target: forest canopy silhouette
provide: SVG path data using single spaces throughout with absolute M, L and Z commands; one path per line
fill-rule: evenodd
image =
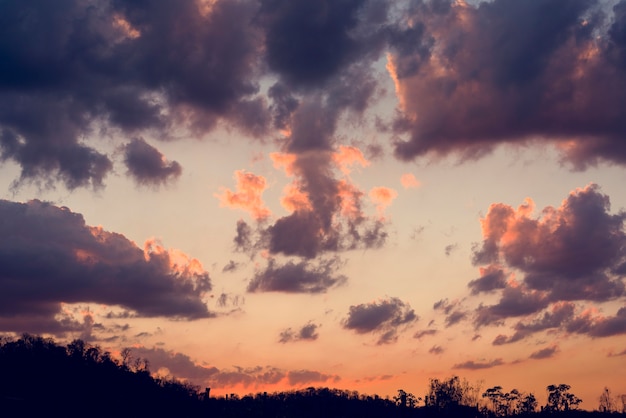
M 155 377 L 150 373 L 148 360 L 134 357 L 131 349 L 124 349 L 117 358 L 107 351 L 78 339 L 64 346 L 57 344 L 53 339 L 26 334 L 17 339 L 3 337 L 0 342 L 0 411 L 7 416 L 42 416 L 47 415 L 111 417 L 115 416 L 239 417 L 494 417 L 543 415 L 558 416 L 610 416 L 626 414 L 606 387 L 599 398 L 599 410 L 592 412 L 577 410 L 581 400 L 571 392 L 568 384 L 547 385 L 547 405 L 539 407 L 534 394 L 521 392 L 516 389 L 506 392 L 499 385 L 482 391 L 479 385 L 474 385 L 456 376 L 441 380 L 431 378 L 428 391 L 423 398 L 400 389 L 394 398 L 358 394 L 356 391 L 312 387 L 296 391 L 252 394 L 241 397 L 235 394 L 217 398 L 210 397 L 210 390 L 170 378 Z

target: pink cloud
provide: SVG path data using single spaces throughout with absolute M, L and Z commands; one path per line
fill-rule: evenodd
M 422 185 L 421 184 L 412 173 L 403 173 L 400 179 L 402 185 L 405 189 L 416 188 L 420 187 Z
M 369 197 L 376 206 L 379 217 L 384 218 L 384 213 L 387 207 L 389 207 L 393 201 L 398 195 L 397 191 L 393 189 L 385 187 L 376 187 L 371 189 L 369 193 Z
M 236 191 L 234 192 L 225 188 L 221 188 L 221 194 L 215 194 L 215 197 L 219 199 L 221 206 L 240 209 L 249 212 L 254 219 L 259 220 L 265 219 L 271 215 L 270 211 L 264 204 L 261 197 L 267 186 L 266 179 L 262 176 L 248 173 L 243 170 L 238 170 L 235 172 L 236 184 Z

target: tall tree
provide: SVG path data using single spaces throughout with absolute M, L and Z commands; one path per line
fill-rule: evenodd
M 567 411 L 575 409 L 583 401 L 569 391 L 571 385 L 563 384 L 558 385 L 551 385 L 547 386 L 548 398 L 545 410 L 552 412 Z

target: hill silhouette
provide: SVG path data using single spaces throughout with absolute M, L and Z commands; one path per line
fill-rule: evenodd
M 357 392 L 325 388 L 309 388 L 302 390 L 241 396 L 233 395 L 211 399 L 199 387 L 175 380 L 156 378 L 150 374 L 148 361 L 140 358 L 133 359 L 129 350 L 123 350 L 120 361 L 109 353 L 77 339 L 65 346 L 58 345 L 51 339 L 25 334 L 17 340 L 0 339 L 0 417 L 58 417 L 209 417 L 238 418 L 242 417 L 309 418 L 442 417 L 485 417 L 510 416 L 591 417 L 615 416 L 624 414 L 592 412 L 545 407 L 542 413 L 502 406 L 514 391 L 505 394 L 499 386 L 486 390 L 495 408 L 469 406 L 463 402 L 458 376 L 442 381 L 433 378 L 422 407 L 418 405 L 421 399 L 400 389 L 393 399 L 364 395 Z M 569 385 L 554 386 L 555 392 L 568 394 Z

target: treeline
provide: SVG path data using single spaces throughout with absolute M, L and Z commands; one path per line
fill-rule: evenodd
M 533 394 L 525 394 L 515 390 L 506 393 L 499 385 L 481 392 L 480 387 L 455 377 L 443 380 L 431 379 L 427 394 L 422 398 L 402 390 L 393 398 L 363 395 L 356 392 L 325 388 L 310 388 L 302 390 L 241 396 L 208 397 L 205 391 L 196 386 L 174 380 L 152 377 L 147 359 L 133 358 L 130 350 L 123 350 L 120 360 L 97 347 L 77 339 L 66 346 L 59 346 L 51 339 L 25 334 L 18 340 L 0 339 L 0 416 L 40 417 L 45 416 L 136 417 L 141 416 L 164 417 L 212 417 L 229 418 L 252 417 L 283 418 L 414 417 L 419 418 L 442 417 L 468 417 L 485 418 L 511 416 L 574 416 L 578 417 L 613 416 L 617 407 L 607 388 L 600 398 L 600 407 L 605 406 L 604 412 L 588 412 L 576 410 L 581 400 L 570 392 L 570 387 L 564 384 L 548 386 L 548 403 L 540 408 Z

